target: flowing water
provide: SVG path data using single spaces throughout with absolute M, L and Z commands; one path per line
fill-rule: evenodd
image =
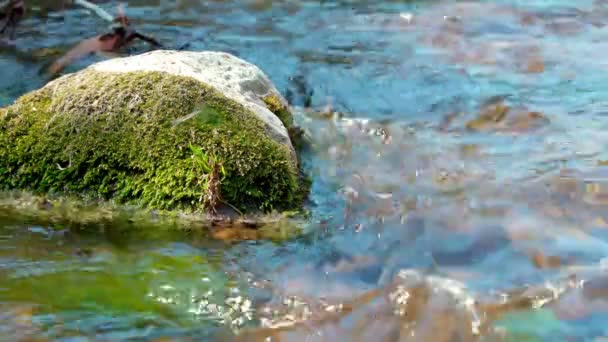
M 258 65 L 290 100 L 311 144 L 303 159 L 313 179 L 309 218 L 294 224 L 305 231 L 301 236 L 283 241 L 226 239 L 232 235 L 210 236 L 206 232 L 172 233 L 150 230 L 129 233 L 119 227 L 107 227 L 102 233 L 26 224 L 13 219 L 0 220 L 0 336 L 2 340 L 45 341 L 199 341 L 203 340 L 388 341 L 599 341 L 608 338 L 608 232 L 608 150 L 608 61 L 608 3 L 600 0 L 510 0 L 486 2 L 425 1 L 250 1 L 132 0 L 125 9 L 140 32 L 154 36 L 171 49 L 227 51 Z M 0 52 L 0 106 L 49 80 L 40 70 L 80 40 L 104 32 L 108 24 L 82 9 L 50 11 L 32 9 L 20 28 L 15 46 L 4 45 Z M 93 55 L 70 66 L 65 72 L 75 71 L 106 57 Z M 115 14 L 117 3 L 101 3 L 102 7 Z M 334 110 L 326 115 L 318 115 L 325 105 Z M 145 46 L 136 46 L 131 53 L 145 51 Z

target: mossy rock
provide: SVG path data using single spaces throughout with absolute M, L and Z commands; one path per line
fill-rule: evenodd
M 156 51 L 147 54 L 101 62 L 77 73 L 63 76 L 44 87 L 21 97 L 12 105 L 0 110 L 0 188 L 4 190 L 24 190 L 39 194 L 63 194 L 136 205 L 140 207 L 191 212 L 205 211 L 203 200 L 207 190 L 203 181 L 209 177 L 209 169 L 200 165 L 200 154 L 214 156 L 215 164 L 223 168 L 224 176 L 221 180 L 221 201 L 243 211 L 289 209 L 299 206 L 302 198 L 297 157 L 287 132 L 292 120 L 284 100 L 267 78 L 257 67 L 225 53 Z

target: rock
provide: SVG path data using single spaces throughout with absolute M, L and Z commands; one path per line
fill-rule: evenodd
M 287 145 L 291 145 L 286 127 L 291 127 L 293 120 L 287 108 L 287 103 L 264 73 L 256 66 L 227 53 L 217 52 L 192 52 L 170 51 L 165 50 L 142 54 L 128 58 L 115 58 L 90 66 L 93 70 L 101 72 L 114 72 L 125 73 L 147 71 L 165 72 L 174 75 L 194 78 L 202 83 L 213 86 L 216 91 L 249 109 L 261 120 L 266 124 L 268 133 L 276 140 Z
M 172 210 L 201 211 L 211 197 L 241 209 L 279 209 L 297 206 L 301 197 L 297 159 L 287 129 L 292 127 L 292 117 L 285 100 L 259 68 L 229 54 L 216 52 L 155 51 L 140 55 L 101 62 L 76 73 L 66 75 L 37 90 L 23 96 L 10 106 L 0 110 L 0 188 L 26 190 L 38 193 L 62 193 L 137 205 L 142 207 Z
M 608 205 L 608 169 L 603 165 L 598 167 L 589 167 L 582 169 L 564 169 L 560 170 L 560 174 L 552 180 L 551 186 L 553 191 L 558 194 L 564 195 L 580 204 L 603 207 Z
M 466 123 L 466 129 L 472 131 L 491 131 L 515 133 L 520 133 L 532 131 L 544 127 L 551 122 L 543 113 L 531 111 L 524 107 L 515 109 L 506 104 L 500 98 L 498 100 L 485 104 L 480 110 L 476 118 L 471 120 Z

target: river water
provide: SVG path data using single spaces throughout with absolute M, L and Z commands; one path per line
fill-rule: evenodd
M 608 2 L 555 0 L 463 2 L 445 1 L 246 1 L 140 0 L 129 2 L 126 11 L 139 31 L 157 38 L 170 49 L 227 51 L 258 65 L 291 102 L 312 146 L 302 156 L 313 181 L 308 218 L 290 224 L 304 232 L 300 237 L 284 240 L 230 239 L 255 236 L 255 232 L 211 234 L 205 232 L 127 231 L 109 226 L 102 233 L 28 224 L 8 217 L 0 221 L 0 336 L 2 340 L 45 341 L 199 341 L 204 340 L 287 341 L 481 341 L 600 341 L 608 336 L 608 258 L 608 183 L 608 81 Z M 46 12 L 32 9 L 19 29 L 16 44 L 0 49 L 0 104 L 4 105 L 49 80 L 40 70 L 77 41 L 104 32 L 107 23 L 81 9 Z M 70 66 L 65 72 L 78 70 L 107 56 L 90 56 Z M 117 3 L 103 3 L 99 6 L 115 14 Z M 138 44 L 132 54 L 146 50 Z M 318 115 L 331 107 L 330 115 Z

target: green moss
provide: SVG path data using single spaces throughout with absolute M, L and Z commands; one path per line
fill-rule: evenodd
M 239 286 L 222 272 L 220 260 L 195 253 L 180 253 L 173 255 L 154 249 L 141 253 L 126 252 L 115 246 L 107 245 L 81 249 L 87 251 L 94 260 L 96 267 L 92 268 L 68 266 L 72 262 L 60 253 L 49 253 L 43 262 L 48 265 L 42 272 L 23 268 L 15 268 L 12 276 L 3 278 L 3 290 L 0 294 L 0 300 L 4 303 L 36 303 L 35 313 L 39 315 L 50 314 L 54 317 L 70 320 L 71 315 L 79 316 L 84 312 L 96 315 L 115 315 L 144 314 L 149 317 L 162 317 L 182 326 L 201 326 L 201 318 L 190 311 L 198 305 L 191 296 L 197 294 L 196 300 L 204 299 L 218 306 L 226 305 L 224 301 L 230 294 L 230 290 Z M 36 243 L 38 248 L 48 247 L 48 244 Z M 67 254 L 71 250 L 58 248 Z M 206 277 L 208 281 L 200 282 L 201 277 Z M 66 324 L 66 329 L 71 329 L 70 324 Z M 88 325 L 84 322 L 80 327 Z
M 191 211 L 202 211 L 202 190 L 200 179 L 205 176 L 196 164 L 189 146 L 200 147 L 204 152 L 216 155 L 223 161 L 226 174 L 221 186 L 223 199 L 242 210 L 259 209 L 265 210 L 290 208 L 298 205 L 298 170 L 288 148 L 268 137 L 262 122 L 244 107 L 196 80 L 157 72 L 111 74 L 86 71 L 59 79 L 53 85 L 23 96 L 13 105 L 0 112 L 0 188 L 19 189 L 40 193 L 77 194 L 86 198 L 110 200 L 150 208 Z
M 278 96 L 272 94 L 263 98 L 263 100 L 269 110 L 277 116 L 281 120 L 285 127 L 289 129 L 293 124 L 293 117 L 288 107 L 282 103 Z

